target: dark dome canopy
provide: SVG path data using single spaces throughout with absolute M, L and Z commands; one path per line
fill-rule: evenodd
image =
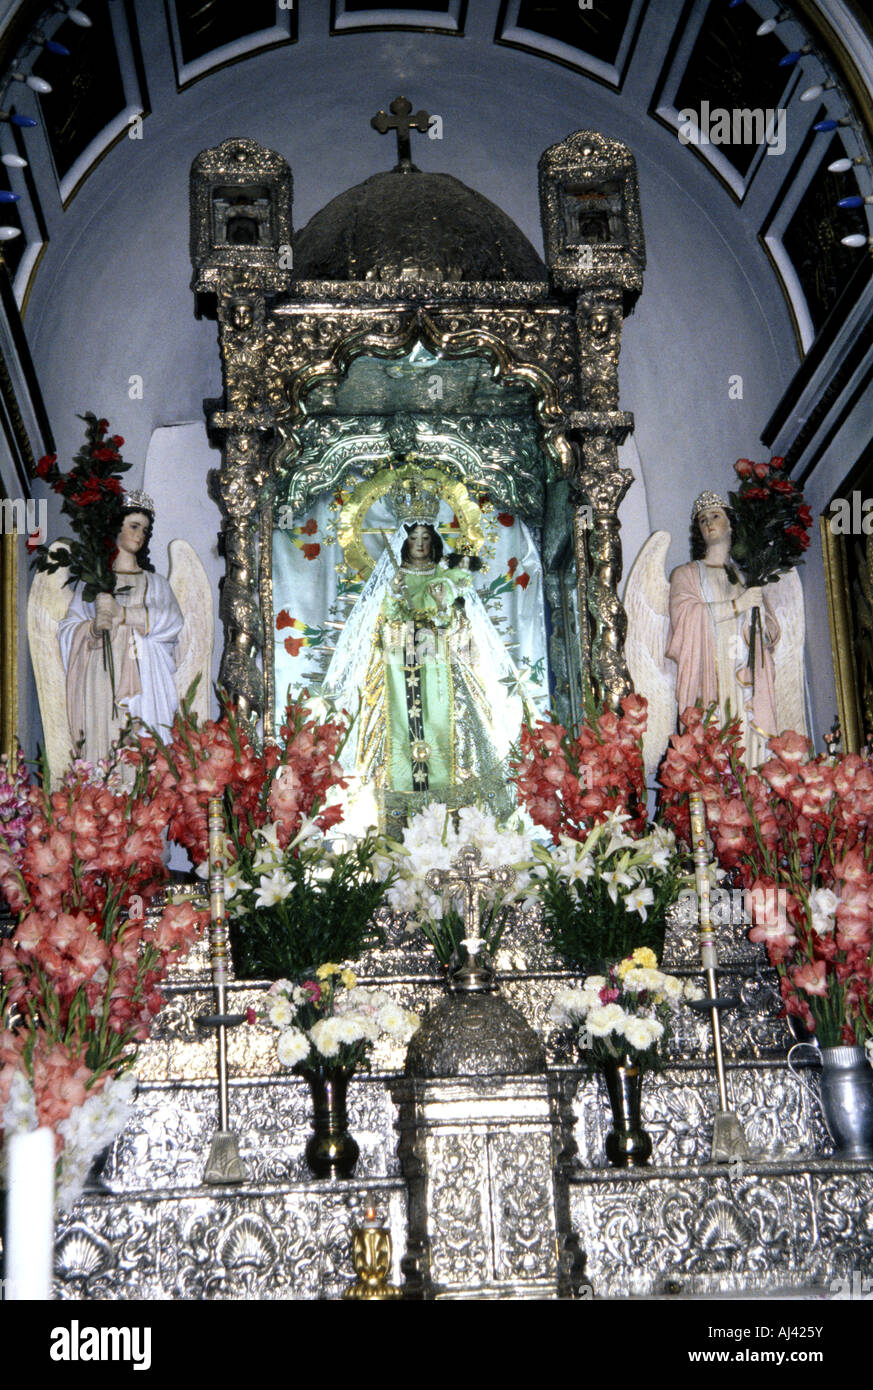
M 412 169 L 381 172 L 339 195 L 313 217 L 294 239 L 294 274 L 301 279 L 350 280 L 408 279 L 442 281 L 542 281 L 547 278 L 544 265 L 529 241 L 502 210 L 452 176 Z

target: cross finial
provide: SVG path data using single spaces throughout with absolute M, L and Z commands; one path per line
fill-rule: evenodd
M 463 913 L 465 932 L 463 943 L 470 959 L 453 975 L 452 988 L 468 992 L 480 992 L 492 988 L 490 968 L 478 962 L 478 953 L 484 943 L 480 935 L 479 888 L 487 884 L 510 888 L 515 879 L 515 871 L 507 866 L 494 869 L 480 868 L 481 853 L 475 846 L 464 846 L 450 870 L 432 869 L 425 876 L 429 887 L 437 892 L 460 891 L 463 897 Z
M 391 117 L 382 109 L 371 119 L 371 126 L 381 134 L 394 130 L 397 136 L 398 164 L 394 167 L 399 170 L 407 171 L 412 169 L 410 131 L 414 129 L 425 134 L 429 129 L 430 114 L 421 109 L 411 117 L 412 105 L 405 96 L 399 96 L 390 103 Z

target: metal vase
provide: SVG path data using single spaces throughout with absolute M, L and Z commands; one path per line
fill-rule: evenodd
M 869 1160 L 873 1159 L 873 1072 L 867 1061 L 864 1048 L 859 1046 L 821 1048 L 822 1069 L 820 1086 L 822 1110 L 838 1154 L 844 1158 Z
M 347 1088 L 354 1071 L 344 1068 L 337 1068 L 323 1074 L 309 1071 L 304 1073 L 313 1097 L 313 1133 L 306 1146 L 305 1155 L 308 1166 L 316 1178 L 347 1178 L 352 1175 L 359 1156 L 359 1147 L 348 1131 L 346 1103 Z
M 613 1117 L 613 1127 L 605 1139 L 606 1155 L 612 1165 L 618 1167 L 643 1166 L 647 1164 L 652 1152 L 651 1136 L 641 1127 L 641 1098 L 642 1074 L 641 1068 L 626 1057 L 620 1060 L 606 1059 L 602 1066 Z

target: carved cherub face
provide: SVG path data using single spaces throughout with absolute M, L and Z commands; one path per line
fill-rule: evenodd
M 146 512 L 132 512 L 124 518 L 117 539 L 118 548 L 132 555 L 138 554 L 148 538 L 151 527 L 151 518 Z
M 717 506 L 712 506 L 702 509 L 698 514 L 697 521 L 704 542 L 708 547 L 726 538 L 730 533 L 730 521 L 724 509 Z

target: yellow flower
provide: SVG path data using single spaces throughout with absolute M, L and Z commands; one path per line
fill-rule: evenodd
M 647 968 L 654 969 L 658 968 L 658 958 L 650 948 L 644 947 L 635 949 L 632 955 L 631 959 L 634 964 Z
M 331 963 L 326 963 L 317 968 L 316 975 L 319 980 L 327 980 L 331 977 L 341 973 L 342 967 L 339 965 Z
M 340 976 L 342 983 L 346 988 L 351 989 L 356 986 L 356 977 L 352 970 L 348 969 L 343 969 Z
M 626 974 L 633 968 L 635 963 L 633 957 L 628 957 L 620 962 L 617 967 L 617 974 L 619 979 L 623 981 Z

